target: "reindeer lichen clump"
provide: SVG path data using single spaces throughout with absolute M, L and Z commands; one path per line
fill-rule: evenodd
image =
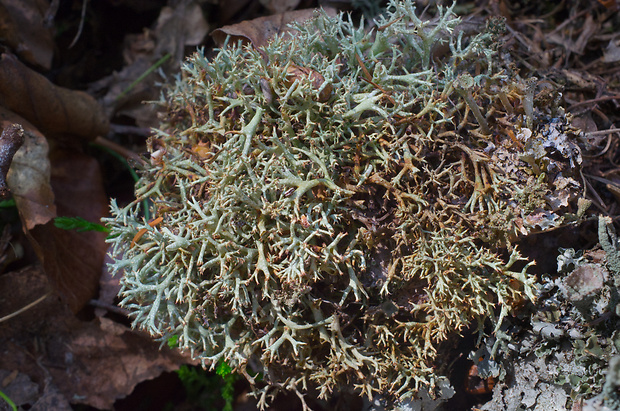
M 136 187 L 136 201 L 121 209 L 112 201 L 111 237 L 114 272 L 122 272 L 122 305 L 132 310 L 135 325 L 165 340 L 176 335 L 179 344 L 211 367 L 223 360 L 252 381 L 247 368 L 263 374 L 262 402 L 279 389 L 305 390 L 309 383 L 318 387 L 323 398 L 342 385 L 354 386 L 366 395 L 402 400 L 422 389 L 433 393 L 442 370 L 436 363 L 438 343 L 472 324 L 480 326 L 489 318 L 497 324 L 517 304 L 533 296 L 528 264 L 510 241 L 578 218 L 580 150 L 572 140 L 576 134 L 557 105 L 536 97 L 537 83 L 522 79 L 499 53 L 501 21 L 492 19 L 482 33 L 473 35 L 462 27 L 451 6 L 428 20 L 419 18 L 411 1 L 392 1 L 386 13 L 369 33 L 345 16 L 331 18 L 320 12 L 309 23 L 297 25 L 294 37 L 277 39 L 261 50 L 235 45 L 224 46 L 211 61 L 200 51 L 187 60 L 181 77 L 161 100 L 168 113 L 150 143 L 151 159 Z M 143 199 L 151 204 L 152 221 L 139 216 Z M 508 248 L 506 260 L 500 256 L 499 248 Z

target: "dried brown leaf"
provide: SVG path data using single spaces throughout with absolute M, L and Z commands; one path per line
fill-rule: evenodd
M 580 55 L 582 54 L 593 36 L 601 31 L 600 22 L 595 21 L 591 13 L 588 13 L 584 22 L 579 28 L 580 32 L 579 36 L 574 40 L 571 36 L 573 31 L 569 30 L 565 32 L 556 30 L 554 32 L 550 33 L 545 36 L 546 41 L 563 46 L 568 51 Z
M 179 51 L 173 55 L 183 56 L 178 54 L 183 51 L 184 46 L 195 46 L 200 44 L 209 30 L 209 26 L 203 15 L 200 5 L 196 2 L 187 3 L 179 2 L 175 8 L 169 6 L 163 7 L 158 18 L 155 30 L 158 40 L 158 49 L 169 51 Z
M 158 106 L 144 103 L 144 101 L 158 100 L 159 87 L 155 87 L 155 82 L 161 80 L 159 73 L 153 71 L 136 84 L 135 81 L 142 76 L 156 64 L 161 64 L 160 59 L 167 55 L 172 56 L 160 67 L 167 75 L 178 72 L 186 46 L 197 46 L 204 38 L 210 29 L 197 1 L 176 2 L 174 7 L 163 7 L 156 23 L 152 29 L 139 34 L 130 34 L 125 37 L 123 55 L 127 64 L 118 72 L 99 81 L 93 85 L 93 90 L 106 89 L 107 92 L 102 102 L 107 112 L 116 116 L 125 116 L 134 119 L 139 127 L 155 127 L 158 123 L 157 113 Z
M 107 248 L 105 242 L 105 234 L 98 232 L 82 232 L 63 230 L 56 227 L 51 222 L 41 226 L 37 226 L 27 234 L 52 283 L 65 299 L 72 310 L 76 313 L 95 296 L 98 288 L 104 258 Z M 52 166 L 51 181 L 56 198 L 58 216 L 81 217 L 92 222 L 98 222 L 107 212 L 107 197 L 104 191 L 100 170 L 96 160 L 77 152 L 55 150 L 50 157 Z
M 583 131 L 584 133 L 595 132 L 599 129 L 598 128 L 590 112 L 586 112 L 578 116 L 575 116 L 572 121 L 572 126 L 573 126 Z M 605 138 L 605 135 L 600 137 L 601 140 Z
M 48 157 L 48 144 L 44 136 L 31 124 L 22 118 L 0 106 L 0 127 L 5 128 L 11 124 L 18 123 L 24 128 L 24 143 L 14 156 L 7 177 L 7 182 L 15 200 L 24 227 L 28 230 L 33 229 L 36 225 L 45 224 L 56 216 L 56 207 L 54 203 L 54 195 L 50 183 L 50 165 Z
M 145 104 L 142 102 L 156 100 L 157 96 L 157 88 L 153 86 L 158 77 L 156 73 L 151 73 L 127 93 L 128 88 L 136 79 L 142 75 L 153 65 L 155 61 L 144 55 L 139 55 L 133 63 L 125 66 L 121 71 L 100 81 L 98 85 L 109 90 L 102 101 L 106 110 L 111 114 L 118 116 L 124 116 L 135 119 L 138 126 L 148 128 L 157 126 L 159 121 L 157 117 L 157 106 L 152 104 Z
M 68 411 L 72 410 L 68 400 L 63 396 L 53 384 L 44 384 L 44 387 L 40 387 L 37 383 L 33 382 L 28 375 L 14 371 L 15 377 L 5 384 L 3 377 L 10 372 L 7 370 L 0 370 L 0 379 L 2 379 L 2 390 L 20 409 L 41 410 Z
M 0 104 L 23 117 L 32 123 L 48 137 L 56 137 L 60 135 L 93 139 L 97 136 L 107 134 L 109 122 L 102 108 L 91 96 L 84 92 L 66 89 L 53 84 L 43 76 L 25 66 L 13 56 L 5 53 L 0 56 Z
M 620 39 L 616 38 L 616 39 L 610 41 L 607 47 L 604 52 L 603 61 L 607 63 L 611 63 L 620 61 Z
M 44 17 L 47 10 L 50 6 L 48 1 L 42 0 L 0 0 L 0 36 L 4 39 L 3 43 L 12 49 L 22 60 L 47 70 L 51 67 L 54 50 L 54 44 L 52 32 L 44 23 Z
M 321 102 L 326 102 L 333 92 L 333 88 L 331 84 L 325 84 L 325 79 L 319 72 L 305 67 L 301 67 L 291 63 L 286 70 L 287 77 L 285 83 L 288 88 L 296 81 L 301 80 L 304 78 L 308 79 L 311 83 L 315 91 L 321 90 L 318 96 L 318 100 Z
M 141 58 L 145 58 L 147 59 L 151 58 L 156 45 L 156 39 L 154 33 L 149 30 L 142 31 L 144 32 L 134 34 L 130 33 L 125 36 L 123 51 L 123 58 L 126 65 L 131 65 Z
M 107 319 L 88 322 L 79 321 L 58 298 L 48 297 L 44 301 L 18 316 L 0 324 L 0 347 L 4 348 L 0 359 L 0 370 L 18 370 L 18 375 L 25 374 L 31 380 L 37 382 L 42 395 L 37 398 L 41 405 L 52 404 L 52 399 L 61 404 L 63 398 L 75 403 L 85 404 L 100 409 L 112 409 L 115 401 L 131 393 L 138 383 L 158 376 L 163 372 L 177 370 L 179 365 L 188 362 L 187 358 L 171 350 L 163 349 L 147 335 L 133 331 L 127 327 Z M 49 291 L 50 286 L 45 275 L 36 266 L 20 272 L 13 272 L 0 276 L 0 317 L 19 308 Z M 37 339 L 38 350 L 33 347 L 33 334 Z M 64 409 L 50 405 L 48 410 Z M 43 385 L 49 386 L 51 390 L 43 389 Z
M 600 32 L 600 23 L 594 20 L 592 14 L 587 14 L 586 20 L 581 30 L 581 33 L 577 39 L 572 46 L 572 51 L 576 53 L 582 55 L 586 47 L 592 36 Z
M 99 292 L 97 302 L 101 305 L 106 306 L 114 306 L 114 302 L 121 289 L 120 278 L 121 280 L 122 275 L 113 276 L 108 268 L 108 264 L 114 263 L 109 254 L 106 253 L 104 260 L 104 265 L 101 277 L 100 276 Z M 95 315 L 101 317 L 107 314 L 107 310 L 100 307 L 95 309 Z
M 77 403 L 81 403 L 101 409 L 110 409 L 116 399 L 122 398 L 130 394 L 138 383 L 157 377 L 163 372 L 176 370 L 183 361 L 182 357 L 173 353 L 159 351 L 157 345 L 152 343 L 147 346 L 144 342 L 144 338 L 133 333 L 126 327 L 117 324 L 123 331 L 112 334 L 96 328 L 94 324 L 89 329 L 85 328 L 68 343 L 72 354 L 83 360 L 82 365 L 71 370 L 73 379 L 64 384 L 60 383 L 60 388 L 67 393 L 77 393 Z M 52 370 L 52 374 L 57 374 L 57 380 L 61 379 L 64 372 L 57 370 Z M 112 322 L 104 318 L 102 321 Z
M 303 9 L 254 19 L 241 22 L 237 24 L 225 26 L 215 30 L 211 34 L 214 40 L 219 47 L 223 46 L 226 40 L 227 36 L 231 37 L 230 42 L 235 43 L 240 40 L 251 43 L 256 49 L 265 46 L 276 35 L 282 35 L 291 31 L 287 24 L 295 22 L 303 22 L 312 18 L 316 9 Z M 324 8 L 328 15 L 335 16 L 337 13 L 336 9 L 329 7 Z
M 138 383 L 157 377 L 163 372 L 176 370 L 184 360 L 182 356 L 169 351 L 160 351 L 157 342 L 147 341 L 148 337 L 132 332 L 128 327 L 115 323 L 108 319 L 102 318 L 102 324 L 93 323 L 83 324 L 81 328 L 71 334 L 64 347 L 57 347 L 66 353 L 70 353 L 78 361 L 73 361 L 66 370 L 50 369 L 52 376 L 66 396 L 72 395 L 76 402 L 102 409 L 111 409 L 116 399 L 122 398 L 130 394 Z M 64 377 L 67 373 L 69 378 Z
M 7 370 L 0 370 L 1 391 L 6 395 L 18 406 L 33 404 L 36 400 L 38 396 L 38 385 L 31 380 L 28 376 L 15 370 L 11 371 Z

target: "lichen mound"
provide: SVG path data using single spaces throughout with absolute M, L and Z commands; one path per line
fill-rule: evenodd
M 113 272 L 123 272 L 121 301 L 134 315 L 134 325 L 164 340 L 177 337 L 179 348 L 188 349 L 208 367 L 224 361 L 251 380 L 254 371 L 262 373 L 262 403 L 279 388 L 301 391 L 314 384 L 325 398 L 337 387 L 354 386 L 364 395 L 403 400 L 422 389 L 433 393 L 445 367 L 437 362 L 438 344 L 466 327 L 490 320 L 496 323 L 525 298 L 533 298 L 527 264 L 511 243 L 515 238 L 563 224 L 578 217 L 579 178 L 575 178 L 581 159 L 575 135 L 549 86 L 521 78 L 511 67 L 509 57 L 495 52 L 501 45 L 501 20 L 492 20 L 474 36 L 449 9 L 440 9 L 432 19 L 420 19 L 410 1 L 393 2 L 371 32 L 358 28 L 345 16 L 330 18 L 321 13 L 305 25 L 297 25 L 294 36 L 275 40 L 260 50 L 233 44 L 223 48 L 210 60 L 198 51 L 185 64 L 182 75 L 161 100 L 167 114 L 150 142 L 151 159 L 136 187 L 136 201 L 121 209 L 113 202 L 109 225 Z M 144 218 L 141 204 L 146 199 L 152 219 Z

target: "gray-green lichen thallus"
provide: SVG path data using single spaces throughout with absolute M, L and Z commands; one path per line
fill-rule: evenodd
M 277 390 L 288 389 L 302 393 L 313 384 L 324 398 L 341 386 L 353 386 L 366 396 L 401 400 L 422 390 L 434 393 L 445 369 L 436 361 L 438 344 L 472 324 L 481 326 L 488 318 L 497 325 L 514 307 L 533 295 L 528 265 L 511 242 L 520 237 L 578 219 L 585 209 L 579 172 L 581 157 L 576 135 L 548 85 L 520 77 L 501 48 L 502 20 L 491 20 L 474 35 L 464 31 L 452 8 L 440 8 L 433 19 L 420 19 L 411 1 L 393 1 L 371 31 L 356 27 L 345 14 L 333 19 L 320 12 L 287 40 L 276 39 L 261 51 L 229 43 L 210 61 L 199 51 L 189 58 L 179 78 L 161 100 L 167 114 L 150 142 L 152 157 L 136 187 L 136 201 L 121 209 L 112 201 L 112 217 L 105 221 L 110 227 L 114 272 L 122 272 L 122 305 L 132 311 L 135 325 L 164 340 L 177 335 L 180 349 L 188 349 L 208 367 L 224 360 L 251 381 L 255 371 L 262 373 L 264 384 L 257 386 L 263 405 Z M 152 220 L 141 217 L 140 203 L 148 199 Z

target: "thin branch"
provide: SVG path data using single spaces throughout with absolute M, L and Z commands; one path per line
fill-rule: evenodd
M 620 99 L 620 95 L 613 95 L 609 96 L 602 96 L 594 99 L 582 101 L 583 102 L 576 103 L 568 107 L 568 110 L 571 111 L 574 109 L 585 105 L 592 104 L 604 101 L 619 99 Z
M 93 299 L 89 301 L 89 305 L 93 306 L 94 307 L 101 308 L 114 313 L 119 314 L 123 316 L 129 316 L 130 312 L 130 310 L 120 307 L 116 305 L 100 301 L 100 300 Z
M 594 132 L 586 132 L 585 135 L 589 137 L 592 136 L 597 136 L 610 134 L 620 132 L 620 128 L 612 128 L 612 129 L 596 131 Z

